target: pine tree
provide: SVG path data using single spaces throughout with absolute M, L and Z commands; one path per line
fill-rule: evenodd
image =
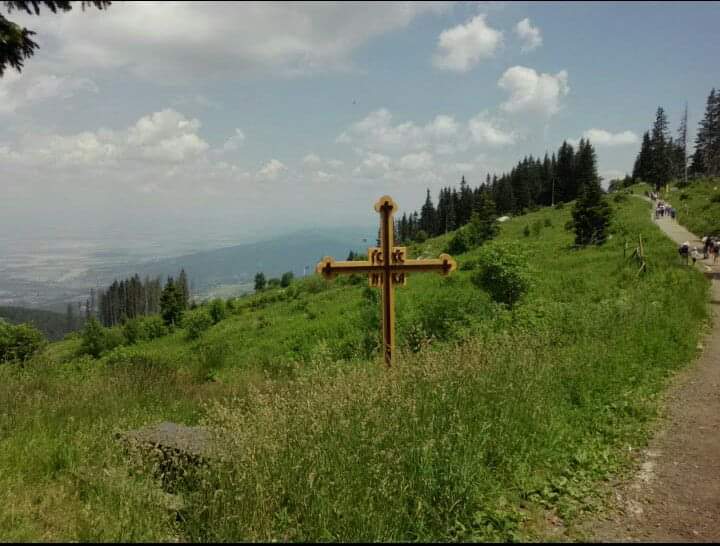
M 704 149 L 703 161 L 705 168 L 705 173 L 709 176 L 720 176 L 720 91 L 717 91 L 709 102 L 708 108 L 709 112 L 707 125 L 708 127 Z
M 686 102 L 682 118 L 678 130 L 678 137 L 676 143 L 676 156 L 675 160 L 676 170 L 676 176 L 683 184 L 687 184 L 687 164 L 688 160 L 687 147 L 687 132 L 688 106 Z
M 472 211 L 473 204 L 472 193 L 466 181 L 464 176 L 462 176 L 459 194 L 459 205 L 455 210 L 458 225 L 463 225 L 469 222 Z
M 716 101 L 716 92 L 713 87 L 707 99 L 705 113 L 703 118 L 699 123 L 695 140 L 695 149 L 692 160 L 691 169 L 692 173 L 696 175 L 706 174 L 706 166 L 705 162 L 708 145 L 711 137 L 713 112 Z
M 472 246 L 479 246 L 484 242 L 494 237 L 497 233 L 499 228 L 497 223 L 496 206 L 489 192 L 490 191 L 481 191 L 477 200 L 475 209 L 472 213 L 468 228 L 468 238 Z
M 187 276 L 184 268 L 182 268 L 177 281 L 178 286 L 181 296 L 181 304 L 183 310 L 187 309 L 189 303 L 190 297 L 190 293 Z
M 571 201 L 577 197 L 578 189 L 575 180 L 575 153 L 573 147 L 565 141 L 558 150 L 556 171 L 556 177 L 555 202 Z
M 632 177 L 636 182 L 641 181 L 649 182 L 651 175 L 652 153 L 650 135 L 649 131 L 646 131 L 643 136 L 642 144 L 634 165 Z
M 595 155 L 589 140 L 580 139 L 577 155 L 575 157 L 575 178 L 579 193 L 581 194 L 585 186 L 594 184 L 598 177 L 597 172 Z
M 668 183 L 672 175 L 672 154 L 670 150 L 668 132 L 668 122 L 662 107 L 658 107 L 651 135 L 651 151 L 650 155 L 651 159 L 649 182 L 658 190 L 664 185 Z
M 585 179 L 579 196 L 572 211 L 572 224 L 576 235 L 575 243 L 582 246 L 590 244 L 602 244 L 606 238 L 606 232 L 609 225 L 612 211 L 609 204 L 605 201 L 597 172 L 595 151 L 589 142 L 583 142 L 578 151 L 577 158 L 577 163 L 582 169 L 582 175 Z
M 421 210 L 420 217 L 420 223 L 419 228 L 424 231 L 427 235 L 432 236 L 436 233 L 436 213 L 430 194 L 430 190 L 427 189 L 426 201 Z
M 164 289 L 163 289 L 160 300 L 161 315 L 166 325 L 171 326 L 179 325 L 183 313 L 182 302 L 182 292 L 172 277 L 169 277 Z
M 254 282 L 254 288 L 256 292 L 262 291 L 265 288 L 266 284 L 266 279 L 264 273 L 260 272 L 259 272 L 255 275 Z

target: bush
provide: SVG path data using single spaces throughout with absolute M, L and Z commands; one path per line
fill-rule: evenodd
M 457 230 L 455 234 L 449 242 L 447 248 L 447 252 L 454 255 L 466 253 L 470 248 L 469 242 L 467 237 L 464 231 L 461 229 Z
M 227 312 L 224 301 L 218 298 L 213 300 L 209 305 L 208 312 L 213 324 L 216 324 L 226 318 Z
M 523 230 L 523 232 L 522 232 L 525 237 L 529 237 L 531 232 L 530 233 L 530 229 L 528 225 L 526 225 Z
M 122 329 L 106 329 L 92 316 L 85 324 L 81 336 L 81 344 L 79 350 L 80 354 L 87 354 L 96 358 L 100 357 L 103 353 L 116 347 L 122 345 L 125 340 Z
M 150 340 L 165 336 L 170 332 L 159 315 L 152 315 L 150 316 L 142 317 L 137 320 L 140 326 L 141 336 L 141 340 Z
M 486 247 L 482 250 L 479 260 L 479 266 L 476 272 L 472 274 L 471 279 L 476 286 L 487 291 L 494 301 L 513 307 L 524 295 L 529 289 L 531 282 L 529 270 L 525 257 L 519 254 L 514 247 L 508 244 L 495 244 Z
M 279 287 L 281 283 L 280 279 L 276 278 L 270 278 L 267 283 L 267 287 L 270 288 L 275 288 Z
M 186 339 L 190 340 L 194 340 L 198 338 L 208 329 L 213 325 L 213 319 L 208 311 L 202 308 L 201 308 L 185 313 L 184 326 L 186 330 Z
M 138 319 L 132 319 L 126 321 L 122 326 L 122 332 L 125 339 L 126 344 L 132 345 L 138 342 L 141 338 L 141 328 Z
M 44 345 L 45 339 L 41 332 L 33 326 L 29 324 L 12 325 L 0 319 L 0 362 L 18 361 L 23 362 L 29 358 Z
M 289 271 L 283 274 L 280 281 L 280 286 L 284 288 L 289 287 L 294 277 L 293 272 Z
M 428 238 L 428 236 L 427 232 L 421 229 L 416 233 L 415 238 L 414 238 L 416 242 L 421 243 L 425 242 Z

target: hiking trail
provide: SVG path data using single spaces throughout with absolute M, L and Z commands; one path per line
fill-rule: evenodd
M 613 542 L 720 542 L 720 263 L 713 265 L 712 259 L 698 260 L 696 266 L 709 276 L 713 275 L 711 291 L 712 327 L 708 334 L 701 340 L 702 354 L 694 363 L 678 374 L 667 393 L 664 411 L 667 420 L 642 452 L 637 473 L 630 482 L 621 485 L 613 492 L 616 509 L 603 520 L 593 522 L 588 529 L 592 541 Z M 702 252 L 702 241 L 669 217 L 654 218 L 653 210 L 653 220 L 667 236 L 678 244 L 689 240 L 691 250 L 695 245 Z

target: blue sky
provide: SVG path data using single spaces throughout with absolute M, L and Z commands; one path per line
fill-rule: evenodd
M 691 138 L 711 87 L 719 87 L 720 3 L 352 3 L 344 5 L 329 3 L 115 3 L 105 12 L 75 10 L 66 14 L 13 17 L 37 32 L 41 49 L 21 73 L 7 72 L 0 85 L 0 231 L 17 231 L 18 236 L 51 237 L 60 233 L 119 239 L 139 235 L 239 242 L 308 226 L 373 223 L 372 202 L 382 194 L 391 194 L 406 211 L 420 207 L 427 186 L 435 197 L 440 187 L 457 183 L 464 174 L 473 185 L 512 166 L 521 156 L 555 150 L 563 140 L 589 136 L 596 148 L 601 175 L 608 179 L 630 171 L 643 131 L 651 125 L 657 105 L 665 106 L 674 132 L 685 101 L 689 101 Z

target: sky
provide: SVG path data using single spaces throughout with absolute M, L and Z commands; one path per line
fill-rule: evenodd
M 372 206 L 379 196 L 389 193 L 404 211 L 420 209 L 428 187 L 435 200 L 440 187 L 458 184 L 462 175 L 475 187 L 487 174 L 507 171 L 523 156 L 555 151 L 563 141 L 589 137 L 596 149 L 600 175 L 607 181 L 630 172 L 644 131 L 651 126 L 658 105 L 665 107 L 674 133 L 687 101 L 691 141 L 711 87 L 720 87 L 720 3 L 412 2 L 335 3 L 115 2 L 108 8 L 35 16 L 14 12 L 8 17 L 35 31 L 40 48 L 20 75 L 10 68 L 0 80 L 0 234 L 7 238 L 88 237 L 119 245 L 137 237 L 167 241 L 203 241 L 203 246 L 252 241 L 307 227 L 366 226 L 377 222 Z

